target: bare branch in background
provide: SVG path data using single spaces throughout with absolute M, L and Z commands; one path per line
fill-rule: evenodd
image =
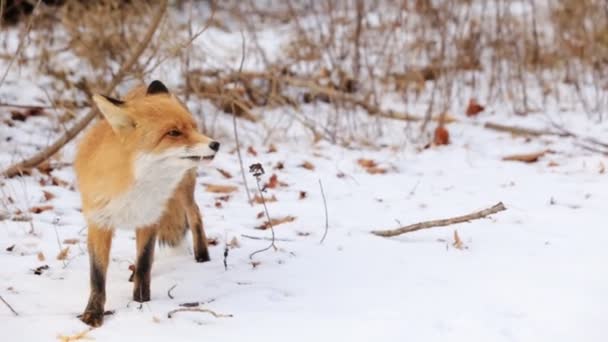
M 328 215 L 328 211 L 326 199 L 322 183 L 320 179 L 319 180 L 319 184 L 322 196 L 325 213 L 325 228 L 324 233 L 320 241 L 321 245 L 324 241 L 327 235 L 329 227 Z
M 5 176 L 10 177 L 20 174 L 24 171 L 37 166 L 60 150 L 66 144 L 78 135 L 98 114 L 97 108 L 92 108 L 87 114 L 70 128 L 58 139 L 52 144 L 31 157 L 10 166 L 1 173 Z M 104 94 L 110 94 L 137 62 L 139 58 L 149 44 L 163 17 L 167 7 L 168 0 L 161 0 L 157 11 L 144 37 L 134 49 L 129 58 L 121 67 L 108 86 L 103 91 Z
M 7 301 L 0 295 L 0 299 L 11 311 L 15 316 L 19 316 L 19 315 Z

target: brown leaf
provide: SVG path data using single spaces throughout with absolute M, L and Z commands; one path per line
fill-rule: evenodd
M 266 197 L 263 198 L 256 194 L 252 200 L 254 203 L 261 204 L 265 201 L 267 203 L 273 202 L 277 202 L 277 199 L 275 195 L 272 195 L 270 198 Z
M 360 158 L 362 159 L 358 159 L 357 162 L 361 167 L 366 168 L 376 167 L 377 165 L 375 161 L 370 159 L 366 159 Z
M 279 183 L 278 180 L 278 178 L 276 174 L 273 174 L 269 179 L 268 183 L 266 183 L 264 187 L 273 189 L 277 187 Z
M 554 161 L 550 161 L 547 165 L 549 167 L 556 167 L 560 165 L 560 164 Z
M 466 247 L 460 238 L 456 230 L 455 229 L 453 239 L 454 237 L 454 242 L 452 243 L 453 247 L 454 247 L 461 250 L 466 248 Z
M 302 200 L 306 198 L 307 196 L 307 192 L 305 191 L 300 191 L 299 194 L 299 199 Z
M 233 177 L 228 171 L 218 168 L 215 169 L 226 178 L 229 179 Z
M 235 186 L 229 185 L 223 185 L 207 184 L 203 184 L 206 188 L 205 187 L 205 191 L 215 193 L 229 193 L 237 191 L 239 189 Z
M 251 261 L 250 263 L 252 266 L 252 268 L 255 268 L 261 264 L 261 262 L 259 261 Z
M 303 163 L 299 165 L 301 167 L 311 171 L 315 169 L 315 166 L 311 163 L 307 161 L 304 161 Z
M 41 262 L 45 261 L 45 256 L 42 252 L 38 252 L 37 257 L 37 259 Z
M 14 249 L 15 248 L 15 244 L 12 245 L 6 248 L 7 253 L 8 252 L 12 252 Z
M 236 236 L 232 238 L 228 244 L 228 247 L 231 248 L 240 248 L 240 244 Z
M 247 153 L 253 156 L 257 156 L 258 154 L 256 150 L 251 146 L 250 145 L 247 149 Z
M 272 227 L 276 227 L 278 225 L 290 222 L 293 222 L 296 218 L 292 216 L 284 216 L 286 217 L 279 218 L 275 218 L 271 219 L 270 223 L 266 221 L 261 225 L 257 227 L 256 228 L 256 229 L 260 229 L 262 230 L 270 228 L 270 225 L 272 225 Z
M 69 246 L 67 246 L 61 250 L 57 256 L 57 260 L 65 260 L 67 257 L 69 253 Z
M 33 270 L 35 275 L 40 275 L 42 274 L 44 270 L 48 270 L 49 268 L 49 266 L 47 265 L 42 265 Z
M 47 201 L 48 201 L 56 197 L 55 196 L 53 193 L 43 190 L 43 194 L 46 202 Z
M 264 215 L 264 211 L 261 211 L 256 215 L 257 219 L 261 219 Z
M 52 210 L 54 207 L 51 205 L 46 205 L 42 206 L 35 206 L 31 208 L 30 207 L 30 212 L 37 214 L 48 210 Z
M 66 181 L 60 179 L 54 176 L 52 178 L 51 176 L 52 185 L 56 186 L 67 187 L 69 186 L 69 183 Z
M 433 141 L 436 146 L 445 145 L 449 144 L 449 133 L 446 128 L 441 125 L 440 125 L 435 129 L 434 134 L 434 139 Z
M 230 195 L 222 195 L 224 196 L 219 196 L 215 198 L 218 201 L 222 201 L 227 202 L 231 198 Z
M 53 168 L 48 160 L 46 160 L 36 167 L 41 173 L 48 175 L 50 175 L 51 171 L 53 171 L 54 168 Z
M 504 161 L 516 161 L 528 163 L 532 163 L 536 162 L 543 156 L 549 152 L 549 150 L 545 150 L 537 152 L 522 154 L 517 154 L 506 156 L 501 159 Z
M 472 116 L 476 116 L 477 115 L 485 109 L 485 107 L 479 104 L 475 99 L 471 98 L 469 101 L 466 111 L 466 115 L 470 117 Z
M 15 110 L 11 111 L 11 119 L 17 121 L 24 121 L 28 118 L 32 116 L 38 116 L 43 114 L 44 113 L 43 108 L 37 107 L 32 107 L 22 110 Z
M 63 244 L 75 245 L 75 244 L 79 243 L 79 239 L 75 238 L 70 238 L 72 239 L 65 239 L 63 240 Z
M 274 169 L 279 170 L 285 169 L 284 168 L 284 164 L 281 162 L 277 162 L 277 163 L 274 167 Z
M 212 237 L 208 237 L 207 240 L 207 244 L 210 246 L 215 246 L 219 244 L 219 239 Z
M 387 173 L 387 170 L 383 168 L 377 167 L 371 167 L 366 169 L 366 171 L 370 174 L 383 174 Z
M 273 153 L 277 152 L 277 149 L 275 145 L 274 144 L 270 144 L 268 149 L 267 153 Z
M 342 172 L 338 172 L 336 175 L 337 178 L 345 178 L 346 174 Z
M 606 170 L 605 167 L 604 163 L 600 161 L 599 168 L 599 172 L 600 174 L 604 174 Z
M 222 202 L 216 201 L 214 205 L 215 205 L 216 208 L 221 208 L 223 207 Z

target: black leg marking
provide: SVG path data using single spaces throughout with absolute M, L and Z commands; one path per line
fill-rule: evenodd
M 195 227 L 195 231 L 193 235 L 195 254 L 195 260 L 198 262 L 205 262 L 210 261 L 210 258 L 207 246 L 203 238 L 203 232 L 202 223 L 198 222 Z
M 155 239 L 153 235 L 143 248 L 141 254 L 138 258 L 135 273 L 135 283 L 133 297 L 136 302 L 146 302 L 150 300 L 150 274 L 153 258 Z

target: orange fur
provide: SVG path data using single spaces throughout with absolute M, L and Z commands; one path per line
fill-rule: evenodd
M 138 301 L 149 301 L 150 270 L 157 236 L 161 244 L 174 246 L 180 243 L 189 226 L 193 233 L 195 259 L 200 262 L 208 261 L 209 257 L 199 209 L 194 199 L 197 158 L 212 158 L 219 147 L 218 143 L 198 132 L 195 121 L 183 103 L 167 92 L 163 84 L 155 80 L 149 87 L 137 87 L 127 94 L 124 102 L 97 96 L 93 97 L 104 116 L 87 132 L 80 143 L 74 165 L 82 201 L 82 210 L 89 227 L 89 251 L 91 263 L 91 296 L 81 320 L 96 327 L 103 323 L 103 308 L 105 301 L 105 279 L 113 231 L 118 228 L 136 228 L 137 242 L 137 260 L 134 289 L 134 299 Z

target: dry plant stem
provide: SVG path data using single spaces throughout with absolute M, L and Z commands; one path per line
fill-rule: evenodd
M 170 299 L 174 299 L 173 294 L 172 296 L 171 292 L 177 285 L 178 284 L 174 284 L 173 286 L 169 288 L 167 294 Z
M 324 233 L 320 241 L 321 245 L 324 241 L 327 235 L 329 227 L 328 216 L 328 210 L 327 205 L 326 198 L 321 180 L 319 178 L 319 184 L 323 200 L 324 207 L 325 213 L 325 228 Z
M 16 59 L 20 56 L 22 51 L 26 44 L 25 41 L 26 41 L 32 26 L 33 22 L 35 18 L 35 13 L 39 6 L 42 0 L 38 0 L 35 5 L 33 9 L 32 14 L 27 24 L 24 32 L 20 40 L 17 50 L 13 56 L 9 61 L 8 65 L 5 71 L 0 80 L 0 88 L 5 80 L 12 66 Z M 4 8 L 4 2 L 2 2 L 1 7 Z M 2 15 L 2 9 L 0 9 L 0 15 Z
M 241 237 L 254 240 L 261 240 L 272 241 L 272 239 L 267 237 L 259 237 L 245 234 L 241 234 Z M 291 242 L 294 240 L 282 238 L 276 238 L 273 240 L 278 241 Z
M 485 209 L 465 215 L 446 219 L 427 221 L 422 222 L 410 225 L 395 229 L 387 230 L 378 230 L 372 231 L 372 234 L 385 237 L 391 237 L 424 229 L 435 227 L 441 227 L 461 223 L 486 217 L 493 214 L 506 210 L 506 208 L 502 202 L 500 202 L 489 208 Z
M 243 162 L 240 146 L 237 127 L 237 123 L 236 112 L 234 106 L 234 100 L 231 103 L 233 118 L 233 127 L 235 139 L 237 154 L 241 171 L 243 182 L 246 192 L 248 203 L 253 206 L 252 198 L 249 190 Z M 241 78 L 240 77 L 245 58 L 245 39 L 243 31 L 241 31 L 242 45 L 242 54 L 239 68 L 237 77 Z
M 19 315 L 7 301 L 1 296 L 0 295 L 0 300 L 10 309 L 15 316 L 19 316 Z
M 182 312 L 197 312 L 208 313 L 210 314 L 216 318 L 230 318 L 234 316 L 231 314 L 219 314 L 209 309 L 195 308 L 179 308 L 177 309 L 171 310 L 167 315 L 168 319 L 173 317 L 175 313 Z
M 539 130 L 528 128 L 515 126 L 511 126 L 500 124 L 488 122 L 484 124 L 484 128 L 496 131 L 510 133 L 515 135 L 532 136 L 557 136 L 566 137 L 570 134 L 557 132 L 543 130 Z
M 272 248 L 277 249 L 276 245 L 275 244 L 275 234 L 274 230 L 267 206 L 261 189 L 259 177 L 256 177 L 256 182 L 258 191 L 260 196 L 262 200 L 262 204 L 263 204 L 266 216 L 268 220 L 268 224 L 270 228 L 272 234 L 271 241 L 270 245 L 262 249 L 252 252 L 249 257 L 251 259 L 257 254 L 268 250 Z
M 97 109 L 91 109 L 86 116 L 81 119 L 64 133 L 63 135 L 52 144 L 43 150 L 30 157 L 10 166 L 1 173 L 7 177 L 12 177 L 19 174 L 23 171 L 35 167 L 50 157 L 62 148 L 66 144 L 74 138 L 96 117 L 98 113 Z M 108 95 L 118 85 L 135 64 L 143 52 L 148 46 L 162 19 L 166 10 L 168 0 L 161 0 L 159 7 L 143 39 L 134 49 L 130 57 L 121 67 L 108 86 L 102 92 Z

